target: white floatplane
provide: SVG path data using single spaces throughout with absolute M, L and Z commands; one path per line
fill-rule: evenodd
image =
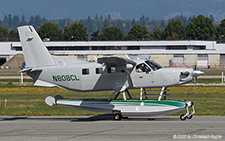
M 53 105 L 83 109 L 97 111 L 114 114 L 114 119 L 121 119 L 122 117 L 133 116 L 148 116 L 169 114 L 187 109 L 187 114 L 179 116 L 182 119 L 191 118 L 194 113 L 194 107 L 192 102 L 179 100 L 166 100 L 166 93 L 167 87 L 181 85 L 190 82 L 199 75 L 203 74 L 203 72 L 194 69 L 186 68 L 164 68 L 150 59 L 150 56 L 138 56 L 125 58 L 117 56 L 113 56 L 98 58 L 96 62 L 92 62 L 84 61 L 62 57 L 54 56 L 50 54 L 42 41 L 33 26 L 23 26 L 18 28 L 21 43 L 26 64 L 26 68 L 20 71 L 25 72 L 34 79 L 34 85 L 39 86 L 53 87 L 55 86 L 74 91 L 93 91 L 114 90 L 114 94 L 106 100 L 68 100 L 64 99 L 60 96 L 46 98 L 46 103 L 51 106 Z M 145 88 L 162 88 L 162 89 L 157 100 L 143 100 L 142 97 L 147 95 L 142 95 L 143 92 L 146 93 Z M 129 92 L 129 89 L 141 89 L 139 100 L 133 100 Z M 123 95 L 123 100 L 116 100 L 121 92 Z M 193 112 L 190 114 L 188 108 L 193 107 Z M 126 92 L 130 98 L 128 101 L 125 94 Z M 111 98 L 115 97 L 114 100 Z

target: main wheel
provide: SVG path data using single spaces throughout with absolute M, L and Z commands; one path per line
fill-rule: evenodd
M 187 117 L 186 118 L 185 114 L 182 114 L 180 117 L 181 120 L 184 121 L 185 121 Z
M 114 120 L 121 120 L 122 116 L 119 114 L 115 114 L 114 116 Z

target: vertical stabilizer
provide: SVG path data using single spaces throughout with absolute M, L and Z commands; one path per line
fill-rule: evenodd
M 54 59 L 52 57 L 48 51 L 46 47 L 37 33 L 33 26 L 20 26 L 22 27 L 18 27 L 18 30 L 21 43 L 25 60 L 27 68 L 34 67 L 48 66 L 55 65 Z

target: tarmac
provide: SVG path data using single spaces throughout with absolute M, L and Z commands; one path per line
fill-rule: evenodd
M 133 118 L 123 119 L 120 121 L 115 121 L 112 119 L 112 115 L 103 115 L 99 116 L 20 116 L 16 117 L 10 116 L 0 116 L 0 141 L 16 141 L 20 140 L 27 141 L 38 141 L 42 140 L 55 141 L 72 141 L 76 140 L 99 141 L 103 140 L 106 141 L 112 141 L 119 140 L 128 141 L 139 140 L 143 141 L 156 140 L 158 141 L 173 140 L 225 140 L 225 117 L 221 116 L 195 116 L 191 119 L 187 119 L 186 121 L 181 121 L 178 116 L 163 116 L 147 118 Z

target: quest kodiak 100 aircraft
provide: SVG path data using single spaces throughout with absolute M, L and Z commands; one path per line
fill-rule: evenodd
M 54 56 L 49 53 L 45 45 L 40 38 L 33 26 L 22 26 L 18 28 L 19 34 L 25 60 L 26 66 L 21 72 L 26 72 L 34 81 L 34 85 L 41 86 L 53 87 L 55 86 L 74 91 L 93 91 L 114 90 L 114 93 L 108 99 L 102 100 L 91 100 L 65 99 L 61 96 L 52 97 L 50 96 L 45 99 L 46 104 L 51 106 L 54 105 L 82 109 L 108 113 L 112 113 L 114 115 L 114 119 L 119 120 L 123 117 L 134 116 L 151 116 L 168 114 L 181 111 L 186 109 L 187 113 L 180 116 L 180 120 L 190 119 L 195 112 L 194 110 L 193 103 L 189 101 L 179 100 L 166 100 L 166 91 L 167 87 L 181 85 L 190 82 L 194 78 L 204 73 L 200 71 L 187 68 L 164 68 L 150 59 L 150 57 L 142 56 L 123 58 L 124 57 L 113 56 L 98 58 L 96 62 L 91 62 L 62 57 Z M 154 100 L 148 100 L 147 97 L 145 88 L 154 88 L 156 87 L 163 88 L 159 91 L 160 93 L 158 99 Z M 128 90 L 137 88 L 140 89 L 140 99 L 136 100 L 133 100 L 131 95 Z M 117 96 L 121 93 L 123 94 L 123 100 L 117 100 Z M 191 107 L 193 108 L 192 113 L 187 110 Z M 128 101 L 126 97 L 126 92 L 129 97 Z M 143 96 L 147 98 L 143 100 Z

